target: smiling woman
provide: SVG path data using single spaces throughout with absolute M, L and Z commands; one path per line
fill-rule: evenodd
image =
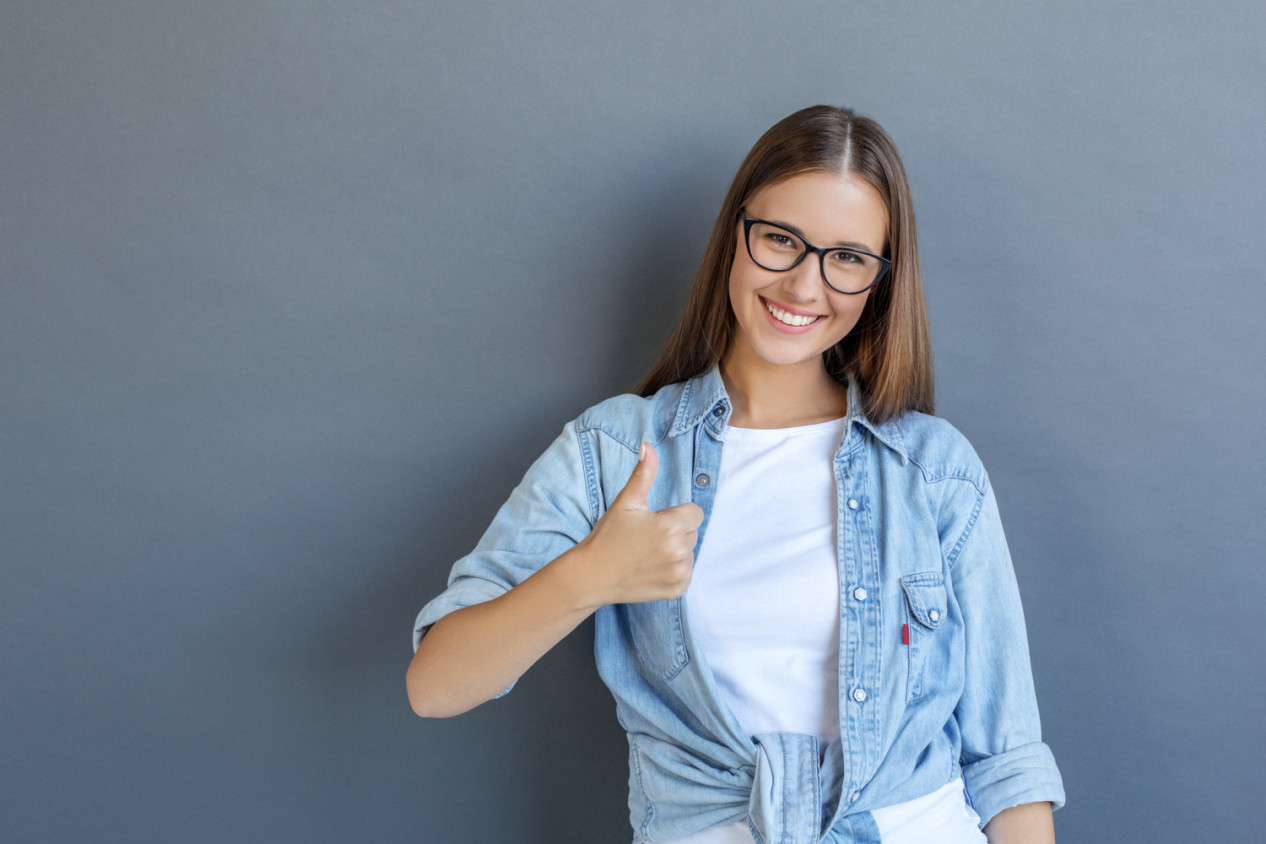
M 786 222 L 772 223 L 743 216 L 739 226 L 747 248 L 736 249 L 729 276 L 729 299 L 736 321 L 735 335 L 721 367 L 730 377 L 786 379 L 789 375 L 819 384 L 811 393 L 836 397 L 836 407 L 826 409 L 830 418 L 844 415 L 847 404 L 847 386 L 828 375 L 822 361 L 823 353 L 837 345 L 857 324 L 881 266 L 878 260 L 870 261 L 874 275 L 861 276 L 862 254 L 846 249 L 829 250 L 809 246 L 808 236 L 819 242 L 872 244 L 870 251 L 883 251 L 888 225 L 886 205 L 876 190 L 855 175 L 812 170 L 766 186 L 752 196 L 744 206 L 760 218 Z M 751 427 L 785 427 L 798 421 L 784 418 L 758 421 L 750 415 L 754 408 L 736 405 L 730 424 Z M 858 292 L 843 292 L 830 284 L 827 267 L 840 285 L 855 284 Z M 751 387 L 737 390 L 739 397 L 751 394 Z M 821 261 L 804 259 L 812 254 Z
M 454 565 L 447 589 L 420 611 L 407 683 L 413 709 L 423 716 L 456 715 L 505 692 L 536 660 L 592 613 L 596 617 L 595 656 L 630 742 L 630 816 L 634 843 L 723 844 L 1054 842 L 1051 809 L 1064 803 L 1061 775 L 1041 737 L 1019 595 L 988 476 L 964 437 L 933 413 L 932 371 L 910 193 L 896 148 L 877 123 L 843 109 L 819 106 L 797 112 L 772 127 L 747 155 L 725 199 L 680 322 L 638 394 L 609 398 L 568 424 L 515 490 L 473 552 Z

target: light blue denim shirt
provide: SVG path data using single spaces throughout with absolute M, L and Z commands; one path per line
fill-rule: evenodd
M 1041 736 L 1020 597 L 987 473 L 967 440 L 945 420 L 914 412 L 877 426 L 865 418 L 856 384 L 852 384 L 845 436 L 835 455 L 840 627 L 839 692 L 840 738 L 822 749 L 814 736 L 790 733 L 746 734 L 723 700 L 694 637 L 684 599 L 604 606 L 597 611 L 595 650 L 599 674 L 611 690 L 630 745 L 630 810 L 635 844 L 682 837 L 716 825 L 747 819 L 758 844 L 880 842 L 870 811 L 927 794 L 960 776 L 982 824 L 1007 807 L 1038 801 L 1065 802 L 1061 776 Z M 697 540 L 705 543 L 731 405 L 716 367 L 702 376 L 663 388 L 651 398 L 620 395 L 583 412 L 531 467 L 471 554 L 454 564 L 447 589 L 422 610 L 415 625 L 415 647 L 430 625 L 448 613 L 501 595 L 584 538 L 631 476 L 642 440 L 655 444 L 660 466 L 648 502 L 656 510 L 693 500 L 705 513 Z

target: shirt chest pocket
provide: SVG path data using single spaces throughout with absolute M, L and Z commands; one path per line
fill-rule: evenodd
M 906 617 L 903 629 L 903 638 L 908 656 L 907 702 L 915 701 L 923 695 L 925 667 L 931 654 L 937 649 L 937 632 L 946 618 L 947 600 L 943 573 L 939 571 L 912 573 L 902 577 L 901 582 L 906 604 Z

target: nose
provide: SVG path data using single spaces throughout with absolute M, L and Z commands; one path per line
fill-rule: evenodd
M 822 273 L 819 256 L 811 252 L 806 254 L 799 264 L 783 274 L 783 285 L 788 298 L 800 303 L 808 303 L 821 296 L 825 283 Z

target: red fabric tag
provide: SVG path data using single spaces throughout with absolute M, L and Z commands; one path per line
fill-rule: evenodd
M 909 632 L 909 628 L 908 624 L 903 624 L 903 645 L 910 645 Z

